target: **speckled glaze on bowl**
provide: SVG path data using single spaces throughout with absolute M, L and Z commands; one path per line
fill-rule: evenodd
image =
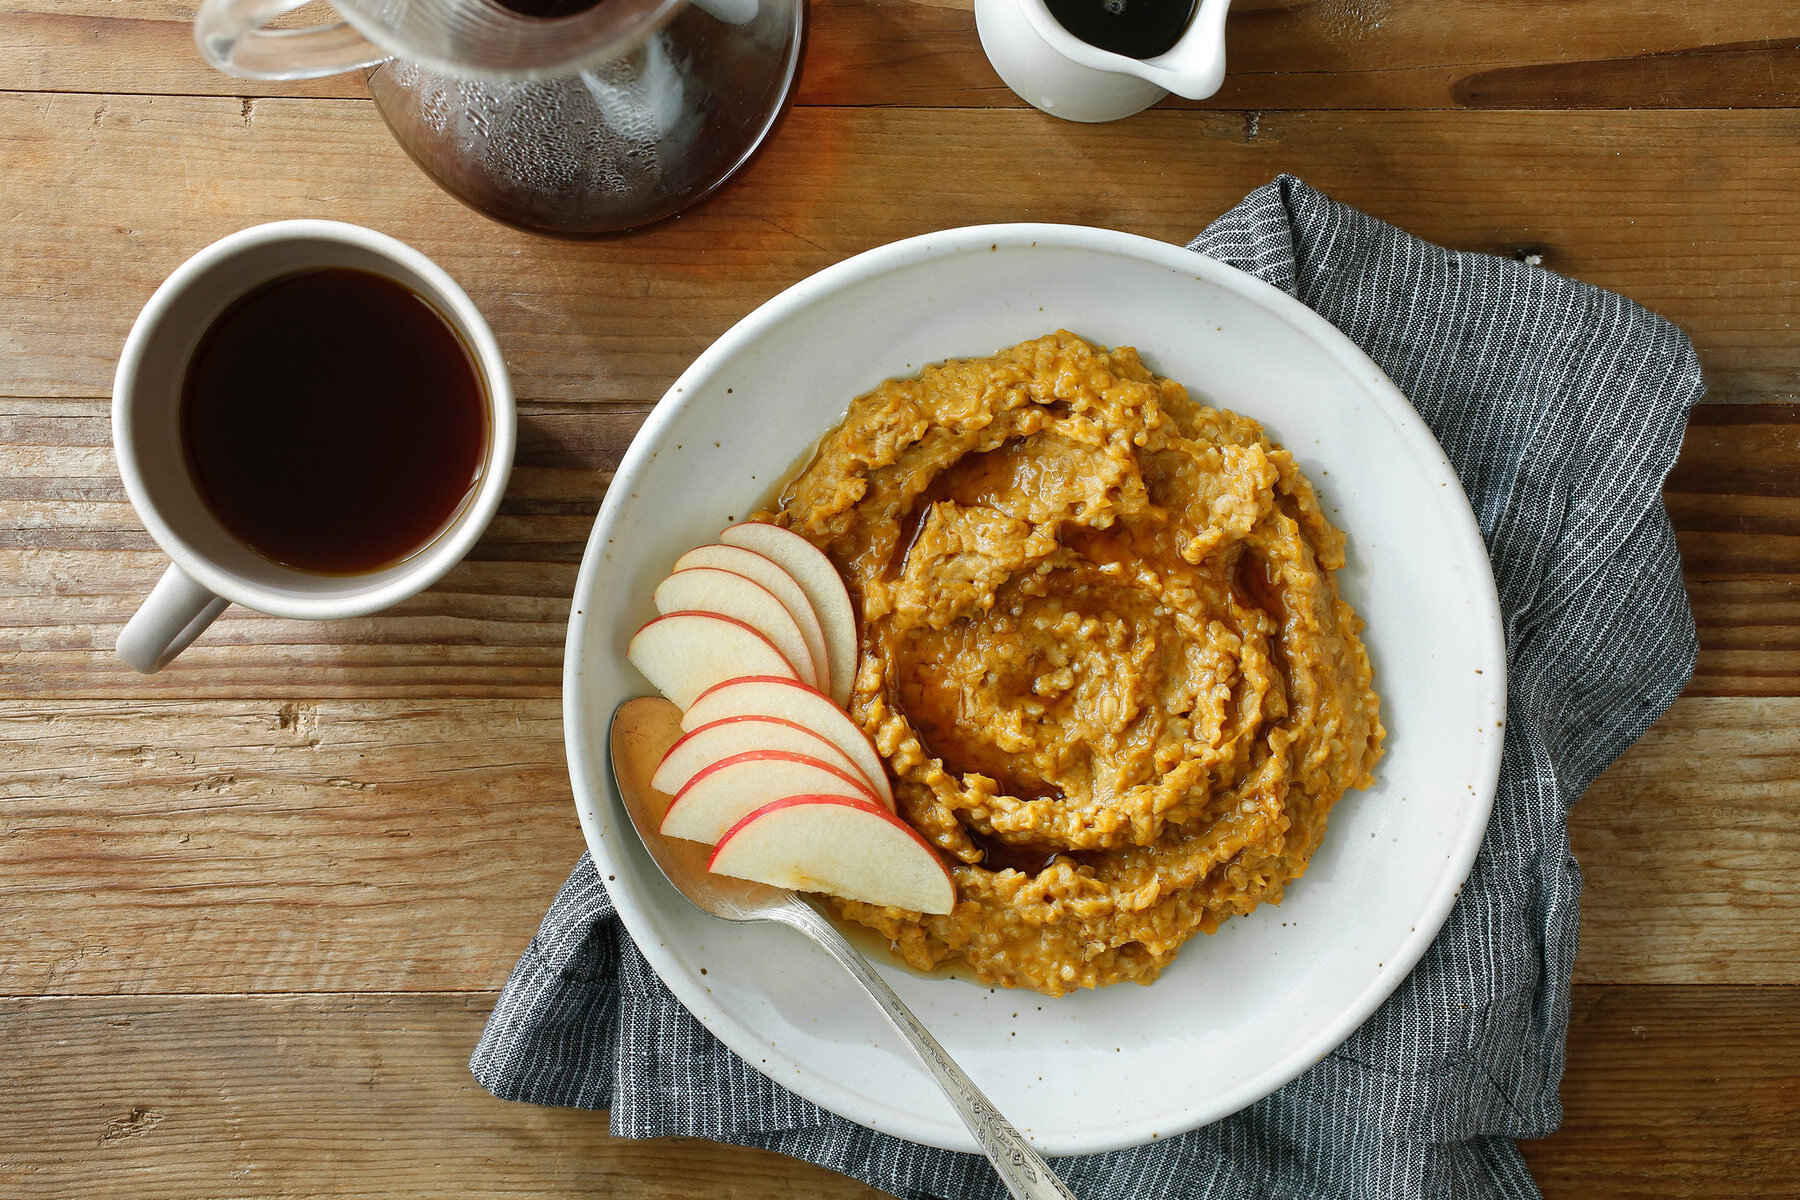
M 953 229 L 877 248 L 817 273 L 764 304 L 711 345 L 664 396 L 629 448 L 598 514 L 576 585 L 564 669 L 565 734 L 576 805 L 587 843 L 628 929 L 673 993 L 726 1045 L 777 1082 L 861 1124 L 929 1145 L 976 1149 L 938 1092 L 847 977 L 810 944 L 784 928 L 731 926 L 698 913 L 657 875 L 615 796 L 606 765 L 606 722 L 620 700 L 649 690 L 623 658 L 629 634 L 652 613 L 651 591 L 677 555 L 753 508 L 866 388 L 946 357 L 981 355 L 1062 326 L 1100 343 L 1136 345 L 1152 370 L 1184 383 L 1197 399 L 1251 415 L 1296 455 L 1351 547 L 1339 584 L 1363 618 L 1390 741 L 1373 790 L 1346 795 L 1308 872 L 1284 900 L 1191 941 L 1152 987 L 1121 986 L 1055 999 L 885 968 L 887 978 L 990 1096 L 1047 1155 L 1091 1153 L 1165 1138 L 1223 1117 L 1263 1097 L 1332 1051 L 1399 985 L 1447 917 L 1485 831 L 1500 760 L 1505 702 L 1505 649 L 1491 571 L 1471 508 L 1433 436 L 1381 371 L 1327 322 L 1274 287 L 1182 248 L 1112 231 L 1045 224 Z

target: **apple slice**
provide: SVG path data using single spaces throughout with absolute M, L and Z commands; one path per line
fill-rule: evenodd
M 827 651 L 828 681 L 819 685 L 840 707 L 848 704 L 858 663 L 857 619 L 847 590 L 833 562 L 806 538 L 786 528 L 765 522 L 742 522 L 723 531 L 718 538 L 722 544 L 743 548 L 768 557 L 792 576 L 809 601 L 821 625 Z
M 794 669 L 768 639 L 746 623 L 714 613 L 679 611 L 662 615 L 643 626 L 631 639 L 626 658 L 667 698 L 685 711 L 699 695 L 725 680 L 746 675 L 766 675 L 798 682 Z
M 875 794 L 858 777 L 823 760 L 780 750 L 761 750 L 734 755 L 704 767 L 674 797 L 659 828 L 664 835 L 713 844 L 745 814 L 782 797 L 797 794 L 843 794 L 875 805 Z
M 726 681 L 702 694 L 685 712 L 681 727 L 688 732 L 710 723 L 736 716 L 761 716 L 790 721 L 808 728 L 843 751 L 874 787 L 877 794 L 891 810 L 894 806 L 893 794 L 883 762 L 865 734 L 841 707 L 820 691 L 780 676 L 750 676 Z
M 715 543 L 690 550 L 676 561 L 673 570 L 707 567 L 731 571 L 749 578 L 774 594 L 789 611 L 799 627 L 818 673 L 807 681 L 824 689 L 829 681 L 829 657 L 827 645 L 818 617 L 800 585 L 788 572 L 768 557 L 747 549 Z
M 745 623 L 766 637 L 788 661 L 800 679 L 817 678 L 816 669 L 800 629 L 788 610 L 772 592 L 745 576 L 716 568 L 692 568 L 673 572 L 657 586 L 653 598 L 659 612 L 694 611 L 716 613 Z
M 653 789 L 672 796 L 710 764 L 739 754 L 762 750 L 780 750 L 822 760 L 852 775 L 874 792 L 873 784 L 865 778 L 862 771 L 840 748 L 806 727 L 788 720 L 757 716 L 724 718 L 682 736 L 666 753 L 650 781 Z
M 791 795 L 754 809 L 723 834 L 707 865 L 714 872 L 795 890 L 826 893 L 848 899 L 931 914 L 949 914 L 956 900 L 954 881 L 936 852 L 914 830 L 879 806 L 840 795 Z

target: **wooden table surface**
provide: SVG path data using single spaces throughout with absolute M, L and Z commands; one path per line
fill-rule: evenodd
M 1021 107 L 982 59 L 967 0 L 829 0 L 817 4 L 797 106 L 765 153 L 722 195 L 682 219 L 625 240 L 552 244 L 490 224 L 434 189 L 391 142 L 356 78 L 261 86 L 211 73 L 191 51 L 187 0 L 0 0 L 0 815 L 0 1196 L 372 1196 L 869 1197 L 866 1187 L 778 1156 L 699 1143 L 613 1141 L 601 1116 L 494 1102 L 464 1067 L 497 990 L 581 846 L 562 760 L 557 683 L 565 618 L 581 546 L 612 469 L 647 408 L 697 352 L 750 308 L 811 271 L 888 240 L 961 223 L 1015 220 L 1088 222 L 1178 242 L 1280 170 L 1446 245 L 1524 256 L 1629 295 L 1678 322 L 1698 342 L 1711 386 L 1668 487 L 1703 645 L 1695 682 L 1664 720 L 1598 782 L 1571 815 L 1587 888 L 1560 1133 L 1525 1149 L 1549 1197 L 1792 1195 L 1800 1146 L 1800 321 L 1800 18 L 1789 0 L 1703 4 L 1618 0 L 1239 0 L 1230 23 L 1232 74 L 1220 96 L 1097 128 L 1063 124 Z M 117 350 L 136 311 L 168 270 L 215 237 L 262 220 L 302 215 L 354 220 L 408 239 L 455 274 L 490 319 L 516 376 L 522 441 L 510 494 L 483 542 L 439 587 L 365 620 L 302 624 L 232 609 L 168 672 L 140 678 L 112 657 L 115 634 L 164 564 L 124 497 L 110 451 L 107 398 Z

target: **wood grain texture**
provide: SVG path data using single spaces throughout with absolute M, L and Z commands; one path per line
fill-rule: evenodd
M 392 700 L 265 702 L 0 702 L 0 901 L 11 918 L 0 927 L 0 995 L 449 990 L 497 987 L 534 930 L 543 908 L 583 848 L 570 803 L 557 701 Z M 1800 700 L 1687 699 L 1606 774 L 1573 811 L 1572 834 L 1587 880 L 1579 980 L 1598 983 L 1800 983 L 1800 743 Z
M 1784 699 L 1683 699 L 1592 786 L 1570 815 L 1571 842 L 1585 878 L 1577 980 L 1598 983 L 1800 983 L 1800 782 L 1800 700 Z
M 1800 576 L 1792 572 L 1740 575 L 1688 573 L 1687 588 L 1701 638 L 1699 660 L 1687 692 L 1691 696 L 1793 696 L 1800 687 Z M 1683 535 L 1684 543 L 1704 540 L 1697 532 Z
M 345 622 L 285 621 L 233 608 L 168 671 L 144 678 L 122 668 L 111 650 L 118 631 L 166 564 L 126 501 L 112 459 L 105 401 L 0 399 L 0 459 L 12 467 L 0 480 L 0 630 L 8 640 L 0 653 L 0 698 L 185 696 L 194 698 L 443 697 L 555 697 L 575 567 L 605 486 L 647 409 L 643 405 L 529 401 L 521 408 L 518 465 L 500 515 L 471 556 L 434 588 L 386 612 Z M 1800 405 L 1707 405 L 1697 411 L 1667 493 L 1688 567 L 1688 585 L 1700 633 L 1701 656 L 1690 695 L 1800 695 Z
M 130 4 L 6 0 L 0 4 L 0 78 L 8 89 L 39 92 L 212 94 L 365 97 L 361 74 L 335 76 L 320 80 L 275 82 L 239 80 L 214 70 L 201 57 L 194 43 L 193 14 L 197 4 L 141 3 Z
M 768 1153 L 687 1140 L 632 1142 L 609 1138 L 604 1114 L 503 1103 L 483 1092 L 465 1065 L 495 997 L 486 992 L 471 995 L 0 1000 L 0 1032 L 10 1049 L 0 1060 L 0 1085 L 34 1100 L 0 1120 L 0 1193 L 13 1200 L 100 1196 L 150 1199 L 364 1197 L 374 1200 L 437 1197 L 603 1196 L 616 1200 L 711 1196 L 740 1200 L 864 1200 L 881 1194 L 820 1168 Z
M 1665 487 L 1671 515 L 1681 533 L 1684 563 L 1692 573 L 1709 576 L 1789 575 L 1800 566 L 1800 406 L 1784 405 L 1763 408 L 1732 406 L 1701 409 L 1691 423 L 1680 458 Z
M 1583 114 L 1419 113 L 1270 114 L 1253 121 L 1232 114 L 1166 111 L 1111 128 L 1069 125 L 1027 111 L 799 110 L 739 182 L 687 217 L 628 239 L 563 245 L 497 227 L 440 193 L 406 161 L 367 102 L 0 94 L 0 172 L 21 204 L 0 247 L 0 396 L 106 396 L 118 348 L 138 309 L 167 271 L 210 240 L 258 220 L 301 215 L 336 217 L 405 232 L 463 283 L 493 323 L 524 399 L 649 403 L 709 341 L 762 300 L 832 261 L 896 238 L 969 222 L 1035 220 L 1108 225 L 1167 241 L 1184 241 L 1254 186 L 1291 167 L 1340 198 L 1454 247 L 1541 256 L 1546 266 L 1622 291 L 1680 323 L 1699 343 L 1715 402 L 1791 401 L 1800 394 L 1800 348 L 1791 331 L 1800 308 L 1800 209 L 1791 200 L 1800 185 L 1800 112 Z
M 0 1126 L 0 1191 L 19 1200 L 87 1195 L 173 1200 L 219 1197 L 369 1197 L 603 1195 L 623 1200 L 718 1195 L 737 1200 L 859 1200 L 880 1194 L 838 1176 L 779 1156 L 699 1142 L 627 1142 L 610 1139 L 599 1114 L 500 1103 L 483 1093 L 463 1067 L 494 997 L 479 993 L 455 996 L 45 998 L 0 1000 L 0 1035 L 13 1050 L 0 1061 L 0 1084 L 35 1097 Z M 1561 1134 L 1524 1148 L 1549 1200 L 1638 1196 L 1731 1198 L 1779 1194 L 1791 1179 L 1791 1119 L 1800 1094 L 1800 988 L 1577 987 Z
M 1690 599 L 1700 634 L 1701 654 L 1688 695 L 1800 695 L 1800 405 L 1744 406 L 1724 404 L 1700 406 L 1690 422 L 1680 457 L 1665 486 L 1665 499 L 1680 540 Z
M 537 700 L 96 704 L 0 705 L 0 904 L 9 915 L 0 933 L 0 994 L 246 991 L 453 990 L 498 987 L 536 928 L 544 907 L 584 849 L 569 795 L 557 702 Z
M 1576 987 L 1563 1085 L 1564 1127 L 1553 1138 L 1520 1144 L 1547 1200 L 1774 1197 L 1793 1194 L 1794 1113 L 1800 1110 L 1800 990 L 1786 988 Z
M 1206 107 L 1263 110 L 1480 107 L 1529 108 L 1704 108 L 1792 106 L 1800 95 L 1800 21 L 1785 0 L 1672 6 L 1659 0 L 1608 0 L 1604 3 L 1498 5 L 1482 0 L 1440 0 L 1427 4 L 1373 0 L 1237 0 L 1228 23 L 1228 81 Z M 361 96 L 361 81 L 353 75 L 296 84 L 231 79 L 207 67 L 192 46 L 191 4 L 161 0 L 121 8 L 104 0 L 3 0 L 0 4 L 0 78 L 7 87 L 39 91 L 257 96 Z M 797 95 L 799 105 L 963 107 L 1021 107 L 987 62 L 976 33 L 971 0 L 823 0 L 812 4 L 808 54 Z

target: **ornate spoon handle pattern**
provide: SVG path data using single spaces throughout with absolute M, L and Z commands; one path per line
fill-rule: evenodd
M 1015 1200 L 1076 1200 L 1073 1194 L 1018 1131 L 993 1105 L 864 957 L 855 950 L 831 923 L 805 903 L 797 902 L 769 915 L 812 937 L 859 982 L 909 1044 L 952 1103 Z

